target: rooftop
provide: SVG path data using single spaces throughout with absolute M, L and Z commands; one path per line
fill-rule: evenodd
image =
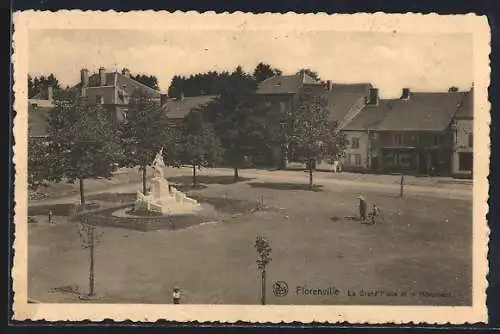
M 443 131 L 450 125 L 451 121 L 461 104 L 466 93 L 462 92 L 448 92 L 444 93 L 411 93 L 410 98 L 406 100 L 400 99 L 387 100 L 378 107 L 385 116 L 381 122 L 377 125 L 377 130 L 382 131 Z
M 474 90 L 472 89 L 468 92 L 467 92 L 465 96 L 462 104 L 459 109 L 455 115 L 455 118 L 460 119 L 473 119 L 474 117 Z
M 265 80 L 260 83 L 257 90 L 257 94 L 294 94 L 298 92 L 304 85 L 323 85 L 321 83 L 305 73 L 302 72 L 297 74 L 291 75 L 277 75 L 269 78 Z
M 44 137 L 48 135 L 48 123 L 47 119 L 52 108 L 53 107 L 37 107 L 35 111 L 31 105 L 28 108 L 28 137 Z
M 366 97 L 369 93 L 372 85 L 367 83 L 362 83 L 360 84 L 332 84 L 331 90 L 325 90 L 324 96 L 328 103 L 328 107 L 330 114 L 330 120 L 342 120 L 351 109 L 358 103 L 364 103 Z
M 344 126 L 343 130 L 349 131 L 370 130 L 376 129 L 379 123 L 383 121 L 387 114 L 389 113 L 390 109 L 387 105 L 391 103 L 392 100 L 379 100 L 379 106 L 367 105 L 348 123 Z
M 202 95 L 204 96 L 184 97 L 181 99 L 173 98 L 169 98 L 161 107 L 169 119 L 183 119 L 192 110 L 200 107 L 214 100 L 218 96 L 214 95 Z

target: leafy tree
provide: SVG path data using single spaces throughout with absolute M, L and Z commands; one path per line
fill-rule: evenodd
M 322 96 L 305 92 L 298 94 L 297 100 L 294 104 L 294 118 L 291 123 L 290 135 L 289 140 L 291 145 L 295 148 L 297 156 L 305 163 L 309 172 L 309 187 L 313 188 L 313 172 L 317 160 L 322 159 L 331 159 L 341 152 L 345 147 L 346 142 L 344 136 L 340 134 L 335 127 L 329 120 L 329 112 L 326 107 L 327 103 Z
M 276 75 L 280 75 L 282 74 L 281 70 L 274 68 L 274 70 L 271 66 L 271 65 L 260 62 L 255 68 L 253 73 L 253 77 L 257 83 L 259 83 L 270 77 L 272 77 Z
M 161 148 L 169 139 L 169 134 L 167 118 L 159 107 L 158 102 L 147 94 L 141 91 L 136 91 L 132 95 L 126 117 L 120 125 L 120 135 L 122 146 L 122 158 L 121 165 L 131 167 L 139 166 L 142 173 L 142 183 L 143 193 L 147 192 L 146 180 L 147 172 L 147 166 L 151 164 L 155 156 Z
M 34 138 L 28 137 L 28 185 L 31 190 L 36 191 L 40 185 L 43 185 L 45 181 L 49 178 L 48 159 L 47 160 L 48 149 L 46 145 L 41 141 Z
M 277 146 L 281 148 L 284 153 L 287 147 L 288 139 L 286 132 L 287 128 L 285 125 L 287 120 L 286 115 L 281 114 L 258 98 L 254 98 L 241 104 L 239 108 L 245 109 L 242 112 L 246 114 L 246 118 L 244 130 L 247 142 L 249 143 L 248 150 L 249 155 L 255 158 L 268 157 L 272 156 L 272 149 Z M 266 165 L 271 161 L 265 161 Z
M 459 88 L 455 86 L 453 86 L 449 88 L 448 92 L 458 92 L 459 90 Z
M 49 161 L 50 175 L 51 180 L 59 181 L 66 178 L 70 183 L 78 180 L 80 184 L 80 194 L 81 204 L 85 204 L 84 180 L 91 178 L 110 178 L 116 169 L 115 163 L 117 156 L 118 146 L 115 129 L 109 121 L 104 109 L 99 105 L 90 103 L 85 99 L 76 99 L 56 100 L 55 108 L 50 111 L 48 119 L 49 144 L 47 157 Z
M 187 163 L 192 166 L 192 186 L 196 187 L 197 183 L 196 174 L 196 170 L 201 168 L 215 165 L 221 159 L 222 151 L 220 142 L 215 133 L 211 124 L 203 122 L 202 115 L 198 112 L 194 111 L 189 113 L 183 121 L 182 127 L 178 130 L 176 138 L 176 144 L 174 149 L 169 151 L 176 153 L 166 157 L 169 162 L 175 155 L 176 165 Z
M 245 162 L 245 157 L 248 153 L 249 147 L 249 143 L 245 126 L 248 113 L 248 105 L 256 86 L 255 82 L 251 76 L 243 72 L 241 66 L 238 66 L 232 74 L 230 75 L 220 96 L 210 103 L 198 109 L 202 114 L 205 121 L 213 124 L 216 135 L 220 139 L 224 153 L 224 161 L 234 168 L 234 176 L 236 182 L 239 178 L 239 169 Z
M 131 78 L 153 89 L 158 91 L 159 89 L 159 85 L 157 77 L 153 75 L 152 75 L 139 74 L 134 76 L 132 75 L 131 74 Z
M 34 84 L 32 76 L 28 74 L 28 98 L 30 98 L 36 94 L 34 90 Z
M 204 73 L 199 73 L 188 77 L 177 75 L 173 76 L 168 92 L 169 96 L 178 97 L 182 94 L 187 97 L 191 96 L 210 95 L 219 95 L 224 89 L 229 78 L 230 74 L 227 72 L 222 72 L 211 71 Z
M 59 89 L 61 88 L 58 80 L 55 75 L 52 73 L 47 76 L 42 75 L 39 77 L 34 77 L 34 78 L 30 75 L 28 75 L 28 97 L 30 98 L 40 93 L 43 98 L 47 98 L 46 93 L 46 89 L 49 85 L 55 90 Z
M 304 68 L 297 72 L 297 74 L 299 74 L 304 73 L 308 75 L 314 79 L 317 79 L 315 80 L 319 81 L 321 80 L 317 72 L 312 70 L 308 68 Z

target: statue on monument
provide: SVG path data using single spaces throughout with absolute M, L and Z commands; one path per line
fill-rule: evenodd
M 163 169 L 165 166 L 165 164 L 163 158 L 163 146 L 158 153 L 156 155 L 152 165 L 154 172 L 154 177 L 158 177 L 162 178 L 164 177 L 164 173 Z
M 134 211 L 143 211 L 156 212 L 164 214 L 169 214 L 193 212 L 201 208 L 199 203 L 195 200 L 188 197 L 183 193 L 179 191 L 175 188 L 170 186 L 168 182 L 164 177 L 164 170 L 165 164 L 163 158 L 163 146 L 153 159 L 152 167 L 154 172 L 151 181 L 151 190 L 148 194 L 144 194 L 138 191 L 137 194 L 134 206 Z

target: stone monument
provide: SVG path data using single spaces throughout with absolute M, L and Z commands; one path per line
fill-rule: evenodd
M 150 190 L 146 195 L 139 191 L 137 193 L 134 209 L 135 212 L 153 212 L 165 215 L 183 214 L 192 213 L 197 211 L 202 208 L 197 201 L 186 196 L 186 195 L 170 185 L 164 176 L 164 170 L 165 164 L 163 158 L 163 147 L 157 154 L 152 165 L 153 171 L 153 175 L 150 181 Z

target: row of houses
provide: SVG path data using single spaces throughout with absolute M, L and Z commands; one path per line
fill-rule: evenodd
M 373 93 L 375 97 L 374 104 L 368 104 L 347 124 L 342 129 L 349 143 L 344 163 L 347 169 L 356 170 L 372 170 L 382 172 L 400 172 L 425 175 L 449 175 L 471 177 L 473 168 L 473 87 L 469 92 L 413 93 L 404 88 L 400 99 L 378 99 L 376 89 Z
M 345 171 L 388 173 L 398 173 L 463 177 L 471 177 L 473 168 L 473 86 L 469 91 L 461 92 L 453 88 L 443 92 L 413 92 L 408 88 L 402 88 L 401 97 L 396 99 L 379 99 L 379 90 L 368 83 L 352 84 L 337 84 L 330 81 L 320 83 L 303 72 L 289 76 L 275 76 L 262 82 L 257 92 L 266 102 L 274 106 L 277 112 L 292 114 L 294 101 L 301 92 L 308 91 L 320 94 L 326 100 L 330 119 L 345 136 L 348 144 L 341 162 Z M 293 147 L 284 152 L 277 147 L 275 154 L 275 164 L 282 166 L 294 165 Z M 332 165 L 318 160 L 316 168 L 331 169 Z
M 380 99 L 378 90 L 369 83 L 349 84 L 334 83 L 330 81 L 320 82 L 301 71 L 294 75 L 282 75 L 269 78 L 260 83 L 256 93 L 257 97 L 275 112 L 293 119 L 293 105 L 300 93 L 305 92 L 321 95 L 326 101 L 330 119 L 346 137 L 348 144 L 342 159 L 343 170 L 359 172 L 398 173 L 471 177 L 473 165 L 473 86 L 469 91 L 461 92 L 453 89 L 443 92 L 413 92 L 403 87 L 401 97 L 397 99 Z M 132 79 L 128 70 L 107 72 L 102 67 L 97 74 L 90 75 L 86 69 L 81 69 L 81 81 L 71 89 L 77 90 L 80 94 L 101 104 L 118 119 L 125 117 L 130 96 L 138 89 L 159 100 L 160 106 L 172 123 L 177 124 L 192 110 L 212 101 L 216 96 L 203 96 L 171 98 Z M 53 93 L 50 87 L 44 95 L 29 99 L 29 135 L 35 137 L 46 136 L 46 119 L 48 111 L 52 108 Z M 275 167 L 286 168 L 295 163 L 294 148 L 276 145 L 269 160 Z M 334 167 L 327 162 L 317 161 L 317 168 L 328 169 Z

